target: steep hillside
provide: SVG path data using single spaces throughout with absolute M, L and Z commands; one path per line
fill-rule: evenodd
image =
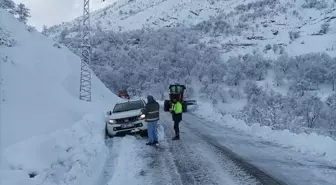
M 131 1 L 121 0 L 112 5 L 101 10 L 95 11 L 92 15 L 92 27 L 104 31 L 110 30 L 117 31 L 126 31 L 144 28 L 156 28 L 186 26 L 199 24 L 207 34 L 212 44 L 215 44 L 224 51 L 227 57 L 239 53 L 253 52 L 255 50 L 267 52 L 271 56 L 275 53 L 282 53 L 287 50 L 290 55 L 304 54 L 303 53 L 322 51 L 333 51 L 336 46 L 335 40 L 331 40 L 328 35 L 335 35 L 335 2 L 331 0 L 313 1 L 297 0 L 299 1 L 279 0 L 272 1 L 268 0 L 260 0 L 238 1 L 230 0 L 226 1 L 206 0 L 193 1 L 185 0 L 180 1 L 168 0 L 144 0 L 146 1 L 135 0 Z M 56 38 L 76 35 L 79 31 L 80 17 L 72 22 L 66 23 L 48 28 L 47 35 Z M 316 48 L 316 43 L 320 44 Z
M 236 118 L 242 119 L 249 124 L 258 123 L 277 129 L 288 129 L 294 132 L 317 132 L 329 135 L 335 135 L 335 108 L 336 58 L 335 46 L 336 16 L 335 1 L 331 0 L 316 1 L 312 0 L 277 0 L 237 1 L 229 0 L 227 1 L 215 1 L 212 8 L 223 8 L 221 12 L 212 17 L 202 14 L 203 22 L 199 17 L 190 19 L 183 12 L 189 8 L 178 9 L 178 20 L 185 20 L 185 23 L 167 28 L 163 25 L 141 29 L 134 23 L 129 23 L 129 31 L 119 32 L 112 26 L 104 25 L 93 30 L 92 43 L 93 48 L 92 67 L 100 79 L 112 90 L 127 88 L 132 94 L 143 95 L 150 92 L 163 100 L 168 84 L 178 82 L 187 84 L 192 96 L 200 100 L 211 101 L 221 114 L 231 114 Z M 56 26 L 45 32 L 77 53 L 80 52 L 80 36 L 79 27 L 71 23 L 67 23 L 71 27 L 61 26 Z M 154 15 L 163 15 L 166 11 L 174 12 L 170 7 L 158 4 L 124 20 L 136 19 L 146 25 L 146 18 L 139 15 L 150 14 L 151 10 L 162 12 Z M 105 21 L 103 12 L 115 7 L 114 6 L 95 12 L 95 16 L 100 15 L 99 21 Z M 145 1 L 130 1 L 125 7 L 132 5 L 144 6 Z M 163 1 L 178 5 L 195 1 Z M 205 4 L 212 4 L 207 1 L 197 1 L 196 5 Z M 113 20 L 122 20 L 119 15 Z M 123 22 L 117 22 L 116 25 L 123 25 Z M 212 12 L 209 7 L 203 9 Z
M 12 185 L 17 184 L 39 184 L 42 180 L 48 184 L 65 184 L 65 180 L 74 172 L 78 176 L 85 175 L 74 166 L 79 165 L 86 165 L 88 171 L 94 165 L 99 165 L 97 160 L 93 156 L 100 152 L 100 160 L 104 160 L 105 146 L 103 141 L 104 117 L 104 111 L 112 106 L 119 99 L 106 88 L 100 80 L 93 76 L 92 102 L 83 102 L 78 99 L 79 88 L 80 58 L 64 47 L 37 32 L 30 31 L 26 25 L 21 23 L 4 10 L 0 8 L 0 76 L 1 80 L 0 89 L 1 100 L 0 105 L 0 153 L 1 157 L 0 184 Z M 59 179 L 51 174 L 54 169 L 66 172 L 63 179 Z M 59 165 L 60 157 L 67 165 Z M 76 156 L 78 152 L 86 155 Z
M 128 31 L 137 29 L 148 28 L 174 27 L 179 26 L 192 25 L 208 19 L 212 16 L 216 16 L 228 10 L 239 4 L 235 1 L 201 0 L 196 1 L 190 0 L 175 1 L 177 0 L 120 0 L 107 7 L 93 12 L 91 22 L 94 28 L 105 30 L 122 31 Z M 66 28 L 72 31 L 78 31 L 78 27 L 81 23 L 81 18 L 77 18 L 76 20 L 56 26 L 50 27 L 48 30 L 48 34 L 54 36 L 58 36 L 58 34 Z

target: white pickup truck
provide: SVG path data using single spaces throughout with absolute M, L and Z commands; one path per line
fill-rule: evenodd
M 142 136 L 147 136 L 147 122 L 145 122 L 145 116 L 142 112 L 146 105 L 145 101 L 141 99 L 137 99 L 139 100 L 125 100 L 121 102 L 118 102 L 114 107 L 112 111 L 108 111 L 107 113 L 106 122 L 106 138 L 110 138 L 111 137 L 120 135 L 124 135 L 128 133 L 133 133 L 138 132 Z

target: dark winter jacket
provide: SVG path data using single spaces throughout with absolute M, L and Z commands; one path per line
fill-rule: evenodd
M 145 115 L 145 121 L 147 122 L 151 122 L 158 121 L 159 119 L 159 107 L 160 109 L 159 103 L 154 100 L 153 96 L 149 96 L 147 97 L 148 103 L 147 102 L 146 106 L 143 112 Z

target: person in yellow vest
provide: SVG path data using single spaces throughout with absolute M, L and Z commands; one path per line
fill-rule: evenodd
M 175 97 L 173 100 L 171 111 L 174 123 L 175 137 L 171 138 L 174 140 L 178 140 L 180 139 L 180 135 L 179 124 L 182 120 L 182 105 Z

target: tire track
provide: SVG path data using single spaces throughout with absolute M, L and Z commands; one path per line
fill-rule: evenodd
M 105 142 L 105 144 L 108 148 L 109 150 L 109 154 L 107 159 L 102 173 L 100 179 L 97 184 L 100 185 L 107 185 L 111 178 L 112 178 L 115 167 L 116 160 L 119 156 L 119 153 L 113 152 L 115 149 L 120 147 L 121 143 L 119 142 L 114 142 L 114 140 L 112 139 L 108 139 Z
M 172 126 L 166 118 L 164 127 L 165 129 L 165 134 L 170 147 L 170 151 L 173 155 L 174 161 L 180 175 L 181 180 L 184 185 L 205 185 L 203 184 L 212 185 L 220 185 L 224 184 L 229 185 L 256 185 L 260 183 L 233 165 L 228 165 L 229 161 L 228 159 L 218 158 L 219 154 L 206 142 L 205 142 L 200 138 L 190 132 L 190 131 L 183 128 L 181 130 L 181 140 L 177 141 L 172 141 L 171 139 L 173 135 Z M 223 164 L 220 160 L 225 161 Z
M 247 162 L 242 158 L 233 152 L 231 150 L 220 144 L 218 142 L 207 135 L 200 133 L 200 131 L 194 128 L 188 127 L 188 124 L 192 124 L 191 122 L 195 122 L 196 121 L 200 122 L 202 121 L 195 118 L 191 118 L 194 120 L 190 120 L 185 121 L 183 122 L 188 123 L 184 125 L 187 129 L 191 131 L 201 139 L 210 145 L 219 153 L 224 157 L 228 158 L 237 166 L 242 170 L 259 181 L 264 185 L 290 185 L 274 177 L 251 164 Z
M 109 149 L 109 154 L 103 169 L 97 185 L 112 185 L 110 184 L 119 185 L 130 184 L 135 185 L 139 184 L 154 185 L 162 184 L 169 185 L 182 185 L 182 184 L 178 177 L 179 175 L 174 164 L 170 153 L 161 153 L 167 151 L 160 151 L 150 146 L 145 146 L 146 139 L 140 137 L 127 136 L 123 137 L 117 137 L 105 140 L 105 144 Z

